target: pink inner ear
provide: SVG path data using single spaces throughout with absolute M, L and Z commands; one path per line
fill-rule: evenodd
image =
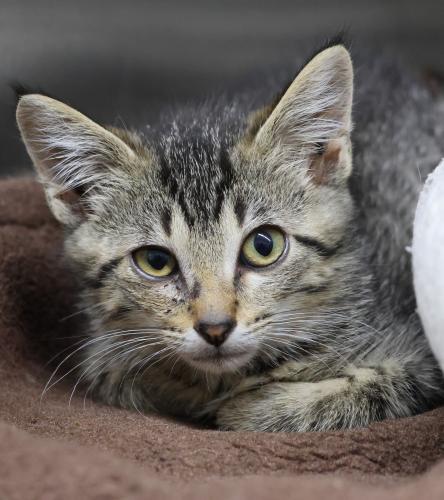
M 331 181 L 335 174 L 335 171 L 337 167 L 341 150 L 341 146 L 328 144 L 325 150 L 322 154 L 313 156 L 309 169 L 309 173 L 314 183 L 318 185 L 323 185 Z
M 81 201 L 81 197 L 82 193 L 80 190 L 72 189 L 74 190 L 64 191 L 57 195 L 57 198 L 65 204 L 69 206 L 71 211 L 75 214 L 80 216 L 84 215 L 86 211 L 85 206 Z

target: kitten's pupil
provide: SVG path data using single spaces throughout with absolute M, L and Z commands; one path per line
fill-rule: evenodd
M 269 233 L 265 231 L 261 231 L 256 234 L 254 238 L 254 247 L 257 252 L 264 257 L 269 256 L 273 249 L 273 240 Z
M 151 267 L 157 270 L 162 270 L 168 263 L 169 259 L 169 255 L 165 252 L 161 250 L 149 250 L 147 253 L 147 260 Z

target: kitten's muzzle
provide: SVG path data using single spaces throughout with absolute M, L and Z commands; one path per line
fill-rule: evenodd
M 232 320 L 228 320 L 223 322 L 213 323 L 200 322 L 195 325 L 194 328 L 203 339 L 210 344 L 216 347 L 218 347 L 223 344 L 235 327 L 236 326 L 236 322 Z

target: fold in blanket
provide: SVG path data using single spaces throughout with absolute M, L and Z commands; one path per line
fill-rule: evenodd
M 416 417 L 385 422 L 355 431 L 297 434 L 234 433 L 195 428 L 157 416 L 146 416 L 93 403 L 76 390 L 69 405 L 73 382 L 65 379 L 51 388 L 41 401 L 40 394 L 52 371 L 46 364 L 50 357 L 65 347 L 67 337 L 79 334 L 79 316 L 73 316 L 76 290 L 73 278 L 63 262 L 61 230 L 48 212 L 40 186 L 32 180 L 0 181 L 0 331 L 1 345 L 0 368 L 0 497 L 10 499 L 39 498 L 89 499 L 96 498 L 214 498 L 250 498 L 370 498 L 416 498 L 426 490 L 428 498 L 439 498 L 444 488 L 444 462 L 412 480 L 409 476 L 422 473 L 444 456 L 444 408 Z

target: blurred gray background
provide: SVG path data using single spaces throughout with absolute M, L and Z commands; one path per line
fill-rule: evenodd
M 347 29 L 354 47 L 371 46 L 381 51 L 395 51 L 405 57 L 408 63 L 437 74 L 444 73 L 444 0 L 267 0 L 237 0 L 219 1 L 205 0 L 109 1 L 75 0 L 70 2 L 50 0 L 0 0 L 0 176 L 30 173 L 29 161 L 20 142 L 14 120 L 14 94 L 9 85 L 16 83 L 43 90 L 71 104 L 98 121 L 115 124 L 121 119 L 131 124 L 131 118 L 143 109 L 143 119 L 148 122 L 154 118 L 165 103 L 188 101 L 204 96 L 213 90 L 232 86 L 250 72 L 274 66 L 302 52 L 307 55 L 307 46 L 315 45 L 343 28 Z

